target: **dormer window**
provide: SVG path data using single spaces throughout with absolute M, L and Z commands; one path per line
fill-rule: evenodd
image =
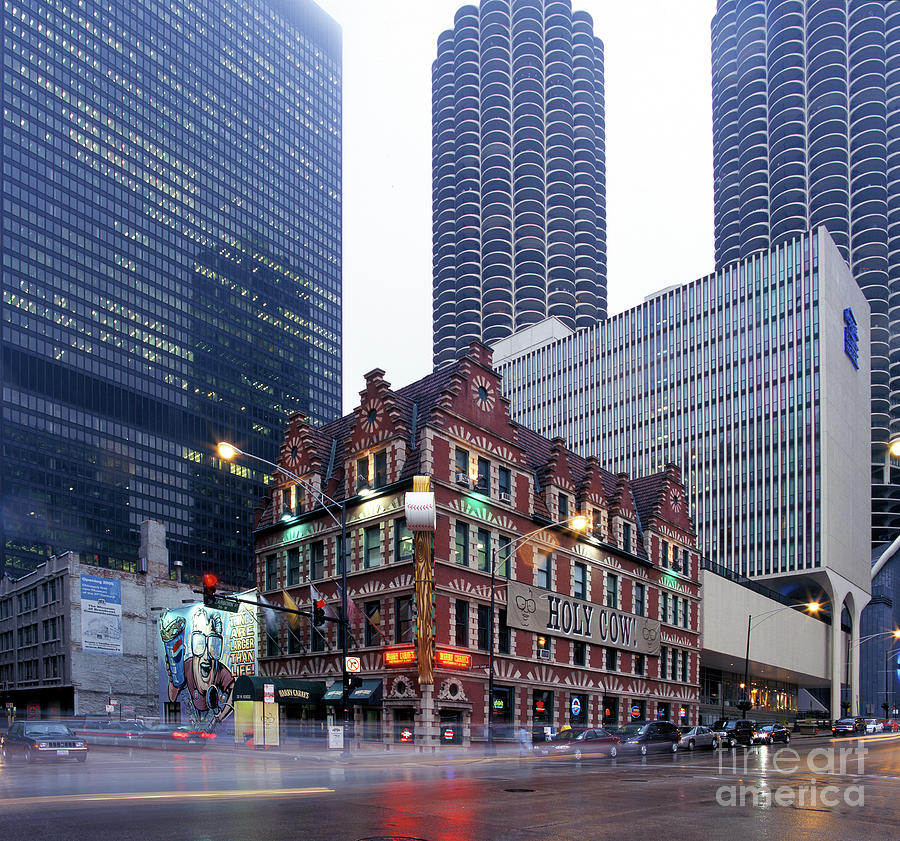
M 569 519 L 569 499 L 567 495 L 563 493 L 558 493 L 558 519 L 562 521 Z
M 631 552 L 632 546 L 632 528 L 630 523 L 623 523 L 623 549 L 628 552 Z
M 370 487 L 369 482 L 369 458 L 368 456 L 357 459 L 357 477 L 356 488 L 357 492 Z
M 387 483 L 387 454 L 385 450 L 381 450 L 374 454 L 374 488 L 379 488 L 384 487 Z
M 371 454 L 357 458 L 357 470 L 356 489 L 358 493 L 365 490 L 371 490 L 383 487 L 387 484 L 387 450 L 381 450 Z

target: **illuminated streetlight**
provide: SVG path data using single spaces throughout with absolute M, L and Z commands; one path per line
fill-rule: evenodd
M 348 735 L 349 719 L 349 700 L 347 663 L 349 631 L 347 593 L 346 528 L 346 499 L 339 502 L 315 487 L 306 480 L 276 463 L 241 450 L 227 442 L 219 442 L 216 449 L 222 459 L 230 461 L 239 455 L 264 464 L 274 469 L 301 486 L 316 499 L 323 509 L 340 528 L 341 532 L 340 555 L 342 574 L 341 612 L 340 625 L 342 632 L 342 682 L 344 757 L 349 756 L 350 750 Z M 333 512 L 332 507 L 338 507 L 340 511 L 339 519 Z
M 744 682 L 739 686 L 743 691 L 743 697 L 741 703 L 742 711 L 746 714 L 751 707 L 749 699 L 749 660 L 751 631 L 754 619 L 758 620 L 757 624 L 778 613 L 788 610 L 804 610 L 811 614 L 816 614 L 823 608 L 821 603 L 815 601 L 793 605 L 788 605 L 759 614 L 755 616 L 748 614 L 748 623 L 745 659 Z

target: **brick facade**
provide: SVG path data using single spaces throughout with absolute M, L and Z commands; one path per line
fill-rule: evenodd
M 637 707 L 641 717 L 697 723 L 699 654 L 699 563 L 694 534 L 677 468 L 638 479 L 612 473 L 567 449 L 561 439 L 548 440 L 512 422 L 486 347 L 474 343 L 467 357 L 395 392 L 378 369 L 367 375 L 359 407 L 350 415 L 313 430 L 299 414 L 290 420 L 279 464 L 347 506 L 351 653 L 361 659 L 364 680 L 380 682 L 381 692 L 353 711 L 366 737 L 394 741 L 406 730 L 419 745 L 452 740 L 471 742 L 485 739 L 488 710 L 491 565 L 495 571 L 493 732 L 502 740 L 523 724 L 540 736 L 544 727 L 626 722 Z M 310 579 L 336 617 L 340 611 L 338 525 L 315 501 L 281 476 L 256 516 L 256 570 L 258 586 L 276 604 L 284 588 L 302 609 L 311 603 Z M 553 594 L 596 611 L 617 610 L 659 630 L 659 654 L 642 656 L 625 646 L 598 644 L 595 638 L 508 626 L 505 548 L 511 541 L 508 580 L 533 587 L 537 601 Z M 433 570 L 436 661 L 433 686 L 419 686 L 416 664 L 387 666 L 386 654 L 416 648 L 408 607 L 416 589 L 411 537 L 404 527 L 404 494 L 412 489 L 413 475 L 429 476 L 437 507 Z M 261 673 L 332 682 L 341 677 L 341 651 L 337 625 L 329 622 L 321 635 L 303 618 L 293 631 L 283 623 L 260 658 Z M 567 521 L 579 513 L 590 518 L 587 534 L 575 532 Z M 464 668 L 443 666 L 442 656 L 460 654 Z M 416 611 L 415 622 L 432 621 L 428 606 Z

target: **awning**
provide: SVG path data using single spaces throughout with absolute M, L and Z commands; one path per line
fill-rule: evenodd
M 325 691 L 324 683 L 284 678 L 257 676 L 241 676 L 236 679 L 232 699 L 236 701 L 264 701 L 265 686 L 270 685 L 274 688 L 274 702 L 281 704 L 316 704 L 320 702 Z
M 364 704 L 370 704 L 379 703 L 382 698 L 382 681 L 378 679 L 364 679 L 361 687 L 353 690 L 350 694 L 349 699 L 351 703 Z M 336 681 L 326 692 L 323 699 L 326 703 L 336 704 L 342 702 L 343 690 L 342 681 Z

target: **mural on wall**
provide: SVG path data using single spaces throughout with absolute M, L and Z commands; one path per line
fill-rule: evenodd
M 236 613 L 221 611 L 197 604 L 167 611 L 160 615 L 158 653 L 161 704 L 178 702 L 183 721 L 213 729 L 226 722 L 232 725 L 234 682 L 238 676 L 256 674 L 257 607 L 243 602 Z

